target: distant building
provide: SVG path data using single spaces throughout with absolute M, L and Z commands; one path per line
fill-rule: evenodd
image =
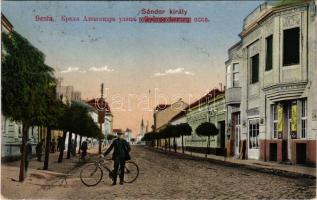
M 146 126 L 145 128 L 143 117 L 140 124 L 140 130 L 139 134 L 138 134 L 136 139 L 137 143 L 146 144 L 142 141 L 142 137 L 143 139 L 145 132 L 146 134 Z
M 132 130 L 128 128 L 127 128 L 124 133 L 124 138 L 129 142 L 131 142 L 132 136 Z
M 186 103 L 181 99 L 179 99 L 179 100 L 172 104 L 160 104 L 155 107 L 154 112 L 154 116 L 153 114 L 154 120 L 154 128 L 155 132 L 157 132 L 161 129 L 166 127 L 169 121 L 175 116 L 182 111 L 187 107 L 188 107 L 188 104 Z
M 119 133 L 123 133 L 122 129 L 113 129 L 113 134 L 116 135 Z
M 211 137 L 210 147 L 215 149 L 215 154 L 224 155 L 225 143 L 226 140 L 225 135 L 225 117 L 226 113 L 225 106 L 225 97 L 224 92 L 217 89 L 213 89 L 207 94 L 193 103 L 189 105 L 186 109 L 186 117 L 187 123 L 191 126 L 192 130 L 192 136 L 185 136 L 185 144 L 186 148 L 195 151 L 206 151 L 204 150 L 207 146 L 207 137 L 203 136 L 198 136 L 196 132 L 196 128 L 201 124 L 205 122 L 209 122 L 215 124 L 219 131 L 219 134 Z
M 72 98 L 72 100 L 79 101 L 81 100 L 81 92 L 79 91 L 73 91 Z
M 158 132 L 166 127 L 170 122 L 173 118 L 181 112 L 185 110 L 188 106 L 188 104 L 186 103 L 181 99 L 180 99 L 172 104 L 160 104 L 155 107 L 153 116 L 154 118 L 154 120 L 153 131 L 158 133 Z M 165 144 L 166 140 L 162 139 L 158 141 L 160 146 L 165 146 Z
M 108 102 L 104 101 L 102 104 L 102 106 L 99 102 L 100 99 L 95 98 L 87 101 L 86 102 L 86 103 L 93 107 L 97 114 L 102 108 L 105 112 L 103 126 L 103 130 L 102 130 L 105 136 L 106 139 L 107 137 L 107 135 L 116 134 L 115 129 L 113 129 L 113 115 L 112 113 L 109 105 Z M 105 143 L 108 143 L 108 141 L 109 140 L 105 139 Z M 98 120 L 98 113 L 97 115 L 97 122 Z M 103 104 L 104 102 L 104 106 Z
M 186 113 L 186 109 L 183 111 L 182 111 L 171 119 L 169 123 L 172 125 L 178 125 L 183 123 L 187 123 Z M 176 143 L 178 147 L 181 147 L 182 145 L 182 137 L 178 137 L 177 139 L 176 137 Z M 183 138 L 185 142 L 186 137 L 187 136 L 183 137 Z M 185 147 L 185 143 L 184 141 L 184 145 Z

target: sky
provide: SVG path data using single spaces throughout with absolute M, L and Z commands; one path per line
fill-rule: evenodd
M 149 123 L 149 128 L 153 123 L 153 108 L 159 103 L 171 104 L 181 98 L 187 103 L 191 103 L 199 98 L 215 87 L 219 87 L 219 83 L 225 84 L 225 62 L 227 58 L 227 50 L 239 40 L 238 34 L 242 31 L 243 19 L 259 5 L 262 1 L 233 1 L 161 2 L 157 1 L 125 2 L 106 2 L 64 1 L 38 2 L 28 1 L 22 2 L 2 1 L 2 12 L 14 26 L 14 30 L 26 38 L 46 55 L 46 63 L 55 69 L 56 77 L 63 77 L 62 85 L 72 85 L 77 90 L 81 92 L 84 100 L 100 97 L 100 83 L 104 83 L 106 99 L 109 103 L 114 116 L 114 127 L 123 129 L 130 128 L 135 136 L 139 134 L 141 119 L 144 118 L 145 124 Z M 153 15 L 142 14 L 142 9 L 159 10 L 166 11 L 162 16 L 172 16 L 168 13 L 170 9 L 179 9 L 186 10 L 186 14 L 182 13 L 173 16 L 177 17 L 208 18 L 208 22 L 178 23 L 156 23 L 118 22 L 119 18 L 136 18 Z M 115 18 L 115 22 L 101 22 L 83 21 L 84 16 Z M 36 21 L 36 16 L 50 16 L 55 21 Z M 76 21 L 69 21 L 62 20 L 63 16 Z

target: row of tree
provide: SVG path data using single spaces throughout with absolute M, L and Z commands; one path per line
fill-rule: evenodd
M 28 138 L 28 131 L 31 126 L 42 126 L 47 127 L 45 158 L 43 169 L 48 169 L 49 154 L 51 137 L 51 130 L 63 130 L 63 144 L 58 161 L 62 163 L 66 136 L 69 131 L 69 145 L 73 133 L 77 135 L 89 137 L 95 137 L 101 140 L 102 136 L 98 127 L 93 120 L 88 114 L 88 110 L 82 106 L 74 104 L 66 105 L 57 97 L 56 90 L 57 82 L 52 68 L 45 64 L 45 55 L 35 47 L 26 39 L 14 31 L 9 33 L 2 33 L 2 43 L 3 47 L 1 53 L 1 57 L 2 71 L 1 69 L 2 111 L 3 115 L 14 121 L 22 123 L 22 142 L 19 181 L 24 181 L 25 175 L 24 168 L 26 157 L 26 142 Z M 67 158 L 70 157 L 68 148 Z
M 184 141 L 183 137 L 185 136 L 189 136 L 192 134 L 192 130 L 191 126 L 187 123 L 180 123 L 182 124 L 174 125 L 168 125 L 163 129 L 162 129 L 158 132 L 152 132 L 146 133 L 142 139 L 143 141 L 154 142 L 156 141 L 157 148 L 159 145 L 159 140 L 164 139 L 166 145 L 168 138 L 169 149 L 170 151 L 170 142 L 171 138 L 173 138 L 175 144 L 175 138 L 182 137 L 182 151 L 184 154 Z M 210 146 L 210 137 L 213 136 L 217 135 L 219 131 L 218 130 L 214 124 L 209 122 L 204 122 L 197 127 L 195 131 L 199 136 L 207 136 L 208 138 L 207 146 L 206 151 L 206 156 L 207 156 Z M 165 150 L 167 147 L 165 144 Z
M 166 144 L 168 138 L 169 142 L 169 150 L 170 148 L 170 142 L 171 138 L 173 138 L 175 144 L 175 138 L 182 137 L 182 151 L 184 154 L 184 144 L 183 137 L 186 136 L 191 135 L 192 133 L 192 129 L 189 125 L 188 123 L 180 123 L 182 124 L 174 125 L 168 125 L 166 128 L 162 129 L 158 132 L 152 132 L 146 133 L 142 139 L 144 141 L 156 141 L 157 148 L 159 145 L 159 143 L 161 139 L 164 139 Z

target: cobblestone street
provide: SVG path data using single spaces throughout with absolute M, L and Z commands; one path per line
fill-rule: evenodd
M 131 155 L 133 160 L 139 165 L 140 171 L 139 176 L 135 183 L 130 184 L 111 186 L 107 178 L 97 186 L 93 187 L 87 187 L 81 183 L 79 176 L 80 168 L 70 171 L 73 175 L 67 179 L 67 184 L 59 185 L 56 179 L 51 179 L 43 180 L 43 177 L 32 175 L 27 179 L 25 183 L 14 183 L 15 187 L 10 187 L 13 183 L 3 183 L 8 181 L 8 177 L 2 176 L 2 183 L 6 185 L 4 197 L 9 198 L 28 198 L 79 199 L 83 198 L 110 199 L 116 198 L 167 199 L 181 198 L 190 199 L 198 198 L 237 199 L 271 198 L 296 199 L 310 199 L 315 197 L 315 180 L 307 179 L 294 179 L 248 170 L 218 165 L 208 162 L 196 161 L 159 153 L 144 147 L 133 147 Z M 19 193 L 13 192 L 19 188 Z M 28 191 L 24 193 L 26 186 Z

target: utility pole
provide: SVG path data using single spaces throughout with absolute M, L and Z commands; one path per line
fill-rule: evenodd
M 98 101 L 98 104 L 100 105 L 97 106 L 98 110 L 98 121 L 100 125 L 100 131 L 99 146 L 98 153 L 101 154 L 102 145 L 102 141 L 101 136 L 103 135 L 102 128 L 102 124 L 104 123 L 105 113 L 105 101 L 103 97 L 104 88 L 104 84 L 102 82 L 101 87 L 101 97 Z

